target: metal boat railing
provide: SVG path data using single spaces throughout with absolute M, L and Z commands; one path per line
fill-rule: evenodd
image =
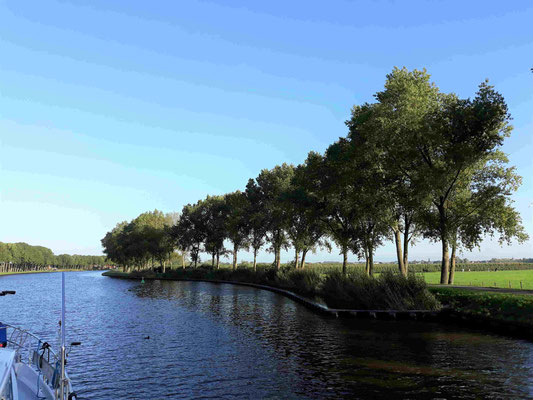
M 0 329 L 7 329 L 7 343 L 8 347 L 16 351 L 16 361 L 24 363 L 30 366 L 40 373 L 44 382 L 50 387 L 55 394 L 55 399 L 60 400 L 68 400 L 72 398 L 71 394 L 73 393 L 70 380 L 66 374 L 63 383 L 65 389 L 62 399 L 60 394 L 61 378 L 61 359 L 52 349 L 50 344 L 40 339 L 39 337 L 28 331 L 8 324 L 3 324 Z

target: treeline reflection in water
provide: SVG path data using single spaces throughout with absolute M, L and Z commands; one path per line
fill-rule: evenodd
M 68 273 L 67 282 L 68 340 L 80 340 L 84 345 L 72 353 L 69 365 L 70 374 L 82 399 L 250 398 L 376 398 L 445 399 L 496 398 L 525 399 L 533 397 L 533 343 L 433 323 L 350 320 L 337 320 L 317 315 L 288 299 L 273 293 L 242 286 L 193 282 L 149 281 L 144 283 L 101 277 L 98 272 Z M 0 289 L 17 290 L 17 295 L 0 300 L 2 311 L 0 320 L 33 329 L 47 338 L 56 335 L 59 292 L 53 293 L 60 279 L 59 274 L 0 277 Z
M 134 292 L 139 296 L 179 301 L 180 305 L 192 311 L 202 313 L 222 325 L 232 327 L 235 342 L 246 343 L 259 342 L 264 353 L 256 356 L 275 359 L 278 372 L 296 377 L 291 385 L 291 392 L 305 397 L 351 396 L 363 398 L 389 395 L 425 398 L 429 396 L 452 398 L 494 397 L 527 398 L 531 395 L 533 352 L 531 344 L 486 334 L 431 323 L 336 320 L 312 314 L 300 305 L 273 293 L 233 285 L 186 282 L 153 281 L 137 287 Z M 260 376 L 261 368 L 255 371 Z

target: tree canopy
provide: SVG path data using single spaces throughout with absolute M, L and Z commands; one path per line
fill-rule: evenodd
M 521 182 L 514 168 L 508 166 L 508 158 L 502 151 L 503 142 L 511 133 L 510 116 L 505 99 L 486 81 L 481 83 L 475 97 L 463 99 L 453 93 L 442 93 L 425 70 L 394 69 L 386 78 L 384 89 L 375 94 L 374 101 L 354 106 L 347 122 L 347 134 L 330 145 L 323 154 L 312 151 L 301 165 L 295 166 L 284 163 L 261 171 L 257 177 L 248 181 L 245 190 L 206 198 L 195 203 L 184 206 L 179 217 L 173 220 L 159 211 L 144 213 L 130 222 L 121 222 L 101 240 L 108 257 L 120 264 L 145 268 L 156 260 L 164 270 L 176 248 L 189 254 L 192 264 L 198 266 L 201 251 L 211 254 L 213 267 L 229 249 L 233 256 L 233 268 L 237 268 L 237 252 L 252 247 L 255 267 L 258 251 L 266 244 L 274 256 L 273 266 L 280 267 L 282 249 L 294 248 L 294 268 L 304 268 L 307 253 L 318 248 L 330 249 L 330 240 L 341 249 L 344 275 L 350 252 L 365 260 L 367 274 L 372 275 L 376 250 L 388 239 L 395 242 L 399 273 L 408 275 L 408 248 L 418 236 L 442 243 L 441 283 L 453 283 L 456 250 L 478 247 L 485 236 L 497 235 L 501 244 L 528 239 L 511 199 Z

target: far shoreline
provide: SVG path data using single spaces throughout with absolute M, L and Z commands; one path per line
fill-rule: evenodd
M 4 276 L 15 275 L 32 274 L 47 273 L 68 272 L 78 272 L 91 271 L 95 271 L 97 270 L 71 269 L 59 269 L 57 270 L 49 270 L 33 271 L 29 271 L 7 272 L 0 272 L 0 277 Z

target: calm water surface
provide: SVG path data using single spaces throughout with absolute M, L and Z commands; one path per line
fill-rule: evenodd
M 533 343 L 458 328 L 426 323 L 337 320 L 316 315 L 288 299 L 270 292 L 230 285 L 189 282 L 148 282 L 143 285 L 138 282 L 102 277 L 99 271 L 67 273 L 67 339 L 84 343 L 71 353 L 68 369 L 80 399 L 87 399 L 260 398 L 447 399 L 533 399 Z M 17 290 L 17 295 L 0 297 L 0 321 L 29 329 L 46 339 L 57 339 L 57 323 L 59 319 L 61 274 L 51 273 L 0 277 L 0 290 Z

